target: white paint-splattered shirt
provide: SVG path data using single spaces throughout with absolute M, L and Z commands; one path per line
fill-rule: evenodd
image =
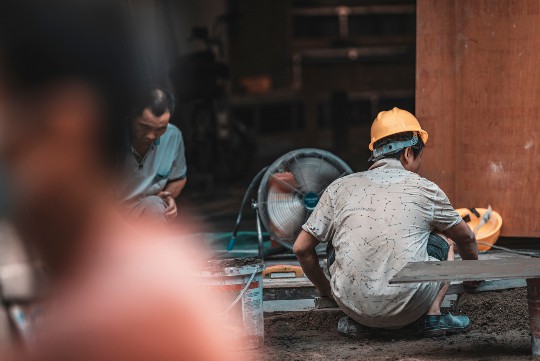
M 398 328 L 414 322 L 426 312 L 434 300 L 441 284 L 435 282 L 389 285 L 388 281 L 409 262 L 428 261 L 427 247 L 428 237 L 433 230 L 443 231 L 459 223 L 461 219 L 442 190 L 432 182 L 404 169 L 399 160 L 384 159 L 375 163 L 368 171 L 354 174 L 337 180 L 326 189 L 317 206 L 303 228 L 321 242 L 332 242 L 336 254 L 335 261 L 330 267 L 332 292 L 336 301 L 347 315 L 363 325 L 382 328 Z

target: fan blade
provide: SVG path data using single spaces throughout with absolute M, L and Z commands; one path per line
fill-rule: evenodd
M 276 182 L 283 186 L 291 191 L 300 195 L 301 195 L 305 194 L 302 192 L 297 188 L 292 185 L 288 182 L 283 181 L 280 177 L 277 176 L 277 174 L 275 174 L 271 176 L 270 182 Z
M 268 199 L 266 203 L 269 221 L 271 227 L 271 231 L 277 238 L 289 240 L 294 239 L 299 226 L 303 224 L 307 212 L 301 199 L 289 193 L 275 192 L 269 192 Z
M 309 193 L 311 192 L 318 193 L 339 177 L 343 173 L 334 166 L 334 165 L 321 158 L 301 158 L 296 160 L 291 166 L 291 173 L 293 173 L 298 183 L 298 187 L 305 193 Z

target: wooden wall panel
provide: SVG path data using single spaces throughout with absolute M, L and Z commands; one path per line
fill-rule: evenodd
M 540 162 L 540 0 L 450 0 L 442 1 L 418 0 L 417 93 L 417 115 L 433 136 L 433 145 L 426 154 L 424 169 L 426 176 L 441 184 L 457 207 L 484 206 L 490 203 L 504 218 L 503 235 L 512 236 L 540 237 L 540 178 L 536 175 Z M 443 50 L 454 49 L 446 55 L 433 55 L 434 49 L 427 45 L 435 38 L 445 45 Z M 433 20 L 450 16 L 454 27 Z M 432 84 L 432 76 L 437 78 L 436 84 Z
M 455 54 L 454 45 L 455 34 L 454 7 L 453 0 L 417 0 L 417 59 L 416 82 L 416 114 L 422 125 L 429 133 L 429 139 L 425 150 L 421 174 L 437 183 L 447 194 L 451 200 L 455 200 L 455 134 Z

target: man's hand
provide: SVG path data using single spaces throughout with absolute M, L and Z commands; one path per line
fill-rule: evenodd
M 177 206 L 175 200 L 172 196 L 170 192 L 165 191 L 161 191 L 158 195 L 164 201 L 167 206 L 165 210 L 165 214 L 166 218 L 175 218 L 177 215 Z
M 443 232 L 446 236 L 454 241 L 457 245 L 457 249 L 463 260 L 478 260 L 478 253 L 475 235 L 469 227 L 463 220 L 461 222 L 454 226 Z

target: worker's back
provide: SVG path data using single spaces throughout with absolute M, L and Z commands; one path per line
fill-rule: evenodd
M 403 168 L 399 160 L 385 159 L 377 162 L 368 172 L 357 173 L 334 182 L 323 195 L 318 206 L 306 224 L 307 230 L 321 240 L 330 241 L 335 249 L 335 261 L 330 267 L 332 291 L 336 300 L 348 315 L 364 325 L 375 327 L 399 327 L 410 323 L 421 317 L 433 301 L 439 288 L 437 283 L 398 285 L 389 285 L 387 281 L 407 263 L 428 260 L 427 244 L 430 233 L 435 229 L 446 230 L 459 220 L 444 193 L 433 183 Z

